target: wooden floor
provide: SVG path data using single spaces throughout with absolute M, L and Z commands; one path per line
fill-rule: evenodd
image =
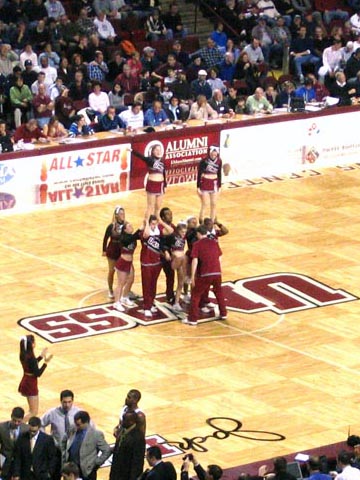
M 201 461 L 228 467 L 344 440 L 350 426 L 352 433 L 360 434 L 359 404 L 360 392 L 360 301 L 343 303 L 281 315 L 268 311 L 251 314 L 230 312 L 227 322 L 210 322 L 193 329 L 176 321 L 50 345 L 39 337 L 37 349 L 47 345 L 54 354 L 54 359 L 40 381 L 40 412 L 57 405 L 60 389 L 69 388 L 75 391 L 76 403 L 87 410 L 109 441 L 128 388 L 139 388 L 143 395 L 141 406 L 147 413 L 149 434 L 158 434 L 169 440 L 180 441 L 182 437 L 207 436 L 215 431 L 205 423 L 208 417 L 230 417 L 241 421 L 245 430 L 278 432 L 287 438 L 281 442 L 264 442 L 232 436 L 223 440 L 209 438 L 205 445 L 209 452 L 198 454 Z M 224 282 L 279 272 L 302 273 L 332 287 L 360 297 L 360 228 L 359 215 L 360 193 L 360 170 L 356 168 L 344 170 L 335 168 L 312 174 L 249 186 L 242 181 L 237 188 L 224 188 L 220 199 L 219 218 L 230 230 L 230 234 L 222 239 Z M 22 374 L 18 359 L 18 339 L 27 332 L 16 323 L 21 318 L 107 302 L 106 289 L 106 261 L 101 255 L 102 238 L 116 203 L 123 205 L 133 225 L 139 225 L 144 209 L 144 192 L 124 194 L 118 201 L 11 216 L 2 216 L 0 224 L 0 311 L 2 331 L 0 342 L 2 398 L 0 420 L 7 419 L 13 406 L 26 404 L 16 390 Z M 166 205 L 173 209 L 176 222 L 199 210 L 194 184 L 170 187 L 166 195 Z M 139 271 L 133 291 L 141 293 Z M 181 455 L 171 458 L 177 468 L 181 463 Z M 160 276 L 159 291 L 164 291 L 164 277 Z M 103 469 L 99 477 L 107 479 L 108 469 Z

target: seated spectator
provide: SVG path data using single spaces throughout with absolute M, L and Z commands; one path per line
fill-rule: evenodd
M 341 68 L 342 56 L 342 42 L 339 40 L 335 40 L 332 46 L 326 48 L 323 53 L 322 60 L 323 66 L 320 67 L 318 71 L 319 79 L 321 83 L 325 83 L 325 77 L 333 78 L 336 72 Z
M 56 116 L 52 116 L 47 124 L 44 125 L 43 130 L 43 134 L 49 141 L 60 140 L 68 136 L 68 132 L 63 125 Z
M 192 98 L 192 94 L 191 87 L 189 83 L 186 78 L 185 72 L 182 70 L 178 70 L 176 74 L 176 79 L 170 86 L 170 88 L 173 93 L 175 97 L 179 98 L 182 109 L 188 112 L 190 107 L 188 106 L 191 102 Z
M 200 55 L 195 55 L 197 56 L 193 56 L 193 60 L 192 61 L 187 67 L 185 71 L 188 82 L 190 83 L 194 80 L 198 78 L 198 72 L 201 70 L 205 70 L 205 65 Z
M 41 20 L 45 21 L 48 16 L 48 13 L 45 7 L 43 0 L 29 0 L 31 1 L 27 2 L 25 7 L 26 9 L 26 16 L 29 22 L 29 27 L 30 29 L 35 27 L 38 21 Z
M 69 89 L 69 96 L 72 100 L 76 101 L 88 99 L 89 91 L 87 83 L 84 81 L 84 77 L 82 71 L 78 70 L 75 74 L 74 81 L 70 84 Z
M 169 106 L 169 103 L 171 99 L 173 96 L 173 92 L 170 90 L 169 85 L 169 84 L 164 83 L 160 89 L 160 99 L 162 103 L 164 108 Z
M 221 79 L 228 82 L 232 82 L 234 75 L 235 71 L 234 58 L 233 54 L 230 52 L 226 52 L 222 61 L 218 66 L 219 75 L 220 79 Z
M 285 18 L 285 23 L 288 27 L 291 23 L 292 19 L 295 15 L 297 13 L 294 7 L 292 0 L 277 0 L 276 5 L 278 11 L 281 17 Z M 305 5 L 305 3 L 310 0 L 303 0 Z
M 324 101 L 325 97 L 329 96 L 329 92 L 327 88 L 323 84 L 319 82 L 316 76 L 312 73 L 308 73 L 305 78 L 309 78 L 312 80 L 314 89 L 315 91 L 315 98 L 317 102 L 321 102 Z
M 305 26 L 301 26 L 299 32 L 298 37 L 293 40 L 290 49 L 290 56 L 293 60 L 297 76 L 302 83 L 304 81 L 304 77 L 302 67 L 305 63 L 309 63 L 314 65 L 316 72 L 321 61 L 320 58 L 316 57 L 313 53 L 313 42 L 311 38 L 307 36 L 307 31 Z
M 104 12 L 99 12 L 97 16 L 94 20 L 94 26 L 96 27 L 96 31 L 99 36 L 101 41 L 105 42 L 107 44 L 113 44 L 116 39 L 116 34 L 114 28 L 107 18 Z
M 44 84 L 46 88 L 47 94 L 51 93 L 50 92 L 50 86 L 55 82 L 50 83 L 45 81 L 46 80 L 44 71 L 43 73 L 41 70 L 37 75 L 37 79 L 31 86 L 31 91 L 33 95 L 36 95 L 38 93 L 38 89 L 40 84 Z
M 76 111 L 73 100 L 69 96 L 69 90 L 66 86 L 62 91 L 60 96 L 56 98 L 55 105 L 55 114 L 60 122 L 66 127 L 64 128 L 69 128 L 72 122 L 72 118 L 76 113 Z
M 87 64 L 91 62 L 95 55 L 96 51 L 94 52 L 92 47 L 89 43 L 89 38 L 85 35 L 80 35 L 78 44 L 68 49 L 68 54 L 70 59 L 71 57 L 71 62 L 73 67 L 80 68 L 83 70 L 84 76 L 88 77 L 87 76 L 87 68 L 88 68 Z M 96 34 L 93 38 L 98 38 Z
M 126 63 L 130 66 L 130 70 L 131 74 L 135 76 L 139 76 L 143 68 L 140 58 L 140 55 L 138 51 L 134 51 L 129 58 Z
M 106 113 L 109 106 L 110 105 L 109 98 L 106 92 L 102 91 L 102 86 L 100 82 L 94 81 L 92 84 L 92 93 L 90 93 L 88 98 L 89 106 L 93 113 L 98 116 L 102 115 Z
M 156 78 L 151 78 L 150 82 L 150 86 L 146 93 L 145 98 L 145 103 L 144 107 L 145 109 L 150 108 L 152 104 L 155 100 L 160 100 L 158 101 L 162 102 L 161 93 L 162 83 L 161 79 L 154 77 Z
M 147 70 L 143 68 L 139 76 L 140 82 L 140 87 L 139 85 L 140 92 L 146 92 L 150 89 L 151 85 L 151 81 L 150 72 Z
M 352 452 L 347 451 L 343 450 L 338 454 L 337 459 L 337 464 L 341 472 L 335 476 L 335 480 L 346 480 L 350 479 L 355 480 L 360 480 L 360 471 L 356 468 L 351 465 L 353 459 Z
M 22 141 L 25 143 L 35 143 L 39 141 L 45 143 L 47 140 L 45 136 L 42 132 L 37 123 L 36 119 L 31 119 L 17 127 L 14 133 L 14 139 L 15 143 Z
M 237 100 L 237 102 L 234 110 L 236 115 L 239 115 L 246 114 L 246 97 L 244 96 L 238 96 L 236 100 Z
M 14 114 L 15 127 L 19 127 L 21 125 L 23 117 L 25 118 L 30 115 L 31 111 L 32 100 L 33 96 L 28 86 L 24 84 L 23 78 L 19 77 L 16 81 L 15 85 L 10 88 L 10 101 L 12 110 Z
M 45 4 L 44 4 L 49 18 L 53 18 L 58 21 L 59 20 L 61 16 L 66 14 L 65 10 L 62 4 L 59 0 L 46 0 Z
M 128 110 L 122 111 L 119 116 L 126 129 L 130 129 L 134 130 L 138 129 L 143 128 L 144 124 L 144 116 L 142 108 L 142 104 L 139 102 L 134 102 L 131 107 L 128 108 Z
M 227 24 L 240 34 L 240 40 L 243 41 L 247 36 L 247 31 L 251 31 L 256 21 L 258 13 L 254 0 L 247 0 L 238 5 L 234 0 L 226 0 L 225 6 L 220 9 L 220 14 L 224 22 L 224 30 L 228 37 L 233 37 L 233 31 L 226 27 Z
M 200 55 L 202 59 L 205 64 L 207 69 L 217 65 L 221 62 L 223 57 L 221 52 L 219 48 L 211 37 L 207 37 L 206 45 L 190 55 L 190 58 L 194 58 L 196 56 Z
M 114 82 L 112 89 L 108 94 L 109 101 L 111 106 L 115 108 L 117 114 L 121 112 L 121 111 L 125 109 L 124 102 L 124 97 L 121 90 L 121 86 L 118 82 Z
M 60 37 L 59 42 L 62 50 L 66 52 L 73 48 L 78 44 L 80 37 L 78 29 L 76 23 L 71 21 L 65 13 L 60 18 L 58 25 L 58 29 Z
M 267 25 L 265 16 L 261 16 L 258 20 L 257 25 L 252 29 L 251 34 L 252 38 L 256 38 L 259 40 L 262 51 L 263 52 L 264 60 L 268 64 L 270 59 L 270 54 L 273 43 L 272 29 Z M 275 27 L 276 23 L 275 21 L 272 27 Z
M 31 43 L 27 43 L 29 44 L 26 44 L 23 51 L 20 55 L 20 64 L 24 70 L 25 66 L 25 61 L 30 60 L 33 67 L 36 68 L 38 65 L 38 58 L 37 54 L 33 51 Z
M 189 119 L 204 120 L 204 121 L 208 120 L 217 119 L 219 114 L 208 104 L 207 99 L 205 95 L 198 95 L 196 100 L 191 106 L 190 110 Z
M 145 24 L 146 34 L 146 39 L 150 41 L 156 41 L 161 39 L 170 38 L 172 37 L 167 37 L 167 30 L 162 20 L 161 21 L 159 10 L 154 9 L 153 13 L 149 15 L 148 19 L 147 19 Z
M 335 78 L 333 82 L 328 86 L 329 92 L 331 97 L 338 98 L 339 100 L 338 106 L 343 106 L 350 105 L 351 103 L 349 91 L 351 87 L 347 83 L 345 73 L 341 71 L 335 72 Z
M 340 68 L 343 69 L 347 66 L 346 65 L 347 62 L 351 57 L 354 51 L 354 42 L 350 41 L 348 41 L 345 46 L 341 48 L 341 57 Z
M 57 98 L 61 95 L 62 91 L 65 87 L 62 80 L 63 79 L 58 77 L 53 85 L 51 85 L 48 91 L 49 91 L 49 95 L 51 100 L 54 102 L 55 102 L 56 98 Z
M 50 34 L 48 29 L 47 29 L 45 21 L 41 18 L 37 23 L 35 28 L 31 30 L 30 38 L 34 49 L 36 51 L 42 51 L 47 43 L 50 41 Z
M 259 476 L 266 476 L 270 473 L 270 477 L 276 480 L 295 480 L 295 476 L 287 472 L 287 461 L 285 457 L 276 457 L 273 462 L 273 473 L 269 472 L 266 465 L 261 466 L 259 469 Z
M 30 88 L 33 83 L 36 82 L 38 76 L 37 72 L 33 69 L 33 66 L 31 60 L 26 60 L 25 63 L 25 71 L 24 69 L 22 73 L 23 79 L 25 84 Z
M 210 101 L 209 100 L 209 104 L 218 114 L 219 118 L 230 118 L 233 116 L 234 112 L 233 110 L 229 108 L 228 103 L 224 99 L 222 91 L 219 89 L 214 89 L 212 97 Z
M 74 72 L 73 68 L 69 63 L 68 58 L 64 56 L 64 57 L 61 58 L 60 63 L 57 69 L 57 74 L 59 79 L 60 77 L 64 85 L 69 86 L 74 76 Z
M 292 35 L 292 39 L 297 38 L 299 34 L 300 28 L 302 25 L 302 19 L 301 15 L 298 15 L 298 14 L 294 16 L 292 22 L 289 27 L 291 35 Z
M 349 83 L 351 84 L 356 78 L 357 74 L 360 70 L 360 48 L 357 48 L 353 54 L 351 56 L 346 63 L 345 70 L 344 70 Z
M 168 117 L 171 123 L 176 124 L 180 124 L 184 121 L 185 121 L 188 115 L 188 109 L 187 112 L 182 109 L 180 105 L 179 98 L 175 97 L 177 96 L 172 96 L 172 98 L 171 98 L 168 106 L 165 110 Z
M 167 74 L 167 75 L 164 79 L 164 85 L 166 85 L 169 87 L 171 87 L 171 84 L 175 82 L 177 78 L 176 75 L 176 71 L 178 70 L 172 69 L 168 69 Z
M 102 115 L 98 118 L 98 123 L 97 130 L 99 131 L 103 131 L 118 130 L 124 127 L 123 123 L 118 115 L 116 115 L 116 111 L 114 107 L 110 105 L 107 109 L 106 113 Z
M 41 58 L 43 57 L 47 57 L 48 61 L 48 65 L 51 67 L 58 68 L 58 67 L 60 63 L 60 56 L 54 51 L 53 51 L 51 43 L 47 43 L 44 48 L 44 50 L 39 56 L 39 61 L 41 65 Z
M 169 4 L 169 10 L 162 18 L 164 24 L 167 30 L 167 39 L 178 38 L 184 38 L 187 33 L 182 21 L 178 5 L 174 2 Z
M 291 81 L 285 81 L 282 85 L 281 89 L 278 96 L 277 95 L 276 103 L 276 107 L 278 108 L 282 108 L 286 107 L 290 112 L 290 107 L 291 99 L 295 97 L 295 92 L 296 88 L 294 83 Z
M 300 16 L 304 15 L 308 12 L 313 10 L 312 4 L 310 0 L 291 0 L 291 2 L 293 9 L 294 13 Z
M 231 110 L 235 111 L 236 106 L 238 103 L 238 93 L 236 89 L 232 86 L 230 86 L 227 93 L 228 93 L 225 99 L 228 109 Z
M 244 94 L 249 94 L 254 91 L 258 83 L 255 72 L 256 66 L 251 63 L 248 56 L 247 52 L 243 51 L 240 56 L 235 66 L 234 78 L 238 80 L 245 80 L 247 86 L 247 90 Z
M 102 82 L 106 79 L 105 78 L 109 71 L 107 65 L 104 60 L 104 56 L 102 52 L 103 51 L 97 50 L 95 53 L 95 59 L 91 62 L 89 63 L 88 68 L 88 78 L 92 81 L 96 80 L 97 81 Z
M 208 99 L 210 99 L 212 95 L 212 91 L 211 87 L 207 81 L 206 82 L 207 72 L 204 70 L 199 70 L 198 75 L 198 79 L 192 81 L 191 84 L 192 95 L 197 98 L 199 95 L 203 95 Z
M 325 24 L 328 25 L 330 24 L 332 20 L 341 20 L 345 22 L 349 19 L 349 13 L 346 11 L 339 8 L 338 4 L 338 0 L 326 0 L 326 9 L 323 13 L 323 19 Z
M 318 58 L 322 58 L 323 52 L 325 49 L 331 45 L 331 43 L 329 39 L 327 34 L 321 26 L 317 26 L 315 29 L 314 33 L 313 44 L 313 49 L 314 55 L 318 57 Z
M 51 85 L 56 82 L 57 74 L 57 69 L 49 65 L 49 61 L 47 57 L 48 56 L 42 56 L 39 60 L 40 65 L 39 66 L 40 71 L 44 73 L 45 75 L 45 83 L 49 85 Z
M 160 64 L 160 60 L 159 59 L 155 54 L 155 49 L 149 46 L 143 48 L 143 54 L 141 58 L 141 62 L 143 67 L 143 69 L 147 70 L 150 74 L 158 68 Z
M 139 81 L 137 76 L 131 74 L 131 67 L 127 64 L 126 63 L 123 67 L 123 72 L 119 75 L 116 77 L 115 82 L 119 83 L 121 87 L 123 94 L 127 93 L 134 94 L 139 90 Z
M 331 480 L 332 478 L 330 475 L 326 474 L 321 471 L 321 462 L 319 457 L 317 456 L 311 456 L 307 462 L 309 470 L 309 475 L 308 480 Z
M 214 91 L 218 89 L 222 91 L 222 93 L 225 93 L 227 89 L 222 79 L 218 77 L 218 68 L 214 67 L 208 70 L 209 77 L 207 81 L 207 83 L 210 85 L 212 92 L 213 95 Z
M 191 455 L 186 455 L 181 468 L 181 480 L 189 480 L 189 471 L 191 463 L 197 475 L 200 480 L 220 480 L 223 475 L 223 471 L 221 467 L 217 465 L 208 465 L 207 470 L 205 471 L 193 454 Z
M 350 18 L 350 23 L 352 31 L 355 35 L 360 34 L 360 8 L 359 8 L 356 13 L 353 14 Z
M 340 40 L 342 43 L 342 45 L 346 45 L 345 44 L 348 39 L 345 39 L 344 32 L 342 27 L 338 25 L 334 25 L 330 32 L 329 39 L 330 46 L 336 40 Z
M 254 94 L 249 96 L 246 101 L 246 107 L 247 113 L 251 114 L 266 113 L 272 113 L 273 107 L 270 102 L 266 99 L 263 88 L 257 87 Z
M 96 25 L 94 23 L 94 19 L 90 18 L 89 15 L 88 10 L 85 8 L 81 8 L 78 17 L 76 21 L 76 24 L 79 34 L 87 37 L 94 33 L 96 33 L 97 29 Z
M 276 101 L 278 94 L 278 93 L 274 86 L 270 84 L 266 86 L 265 91 L 265 98 L 270 102 L 272 106 L 274 106 L 276 105 Z
M 264 17 L 270 26 L 274 26 L 276 20 L 280 15 L 273 1 L 271 0 L 259 0 L 256 5 L 258 10 L 259 10 L 260 17 Z
M 182 48 L 181 42 L 179 40 L 175 40 L 172 45 L 172 49 L 171 53 L 175 56 L 176 62 L 183 65 L 183 67 L 187 67 L 188 66 L 190 62 L 190 58 L 188 53 L 183 51 Z
M 233 39 L 229 38 L 228 39 L 226 45 L 226 52 L 224 53 L 231 53 L 233 56 L 234 62 L 236 63 L 240 55 L 240 50 L 235 44 Z
M 144 125 L 153 127 L 166 125 L 170 123 L 169 119 L 166 113 L 162 107 L 161 101 L 155 100 L 150 108 L 145 112 L 144 119 Z
M 52 115 L 54 107 L 54 103 L 51 99 L 49 95 L 46 94 L 46 89 L 44 83 L 39 86 L 38 94 L 34 96 L 32 101 L 34 116 L 37 121 L 39 127 L 42 129 L 44 125 L 48 123 Z
M 265 64 L 265 60 L 263 52 L 261 48 L 259 39 L 257 38 L 252 38 L 251 43 L 247 45 L 246 46 L 243 51 L 247 54 L 248 58 L 248 62 L 257 70 L 258 65 L 263 65 Z
M 82 115 L 76 115 L 73 121 L 70 126 L 69 131 L 69 137 L 73 137 L 72 138 L 80 136 L 86 136 L 93 135 L 94 133 L 93 129 L 88 125 L 86 123 L 85 117 Z
M 102 12 L 103 12 L 110 17 L 115 17 L 117 16 L 117 12 L 114 8 L 112 3 L 111 0 L 94 0 L 93 5 L 94 10 L 96 15 L 98 15 Z
M 112 83 L 115 79 L 117 77 L 122 73 L 124 64 L 128 61 L 123 57 L 121 51 L 117 50 L 113 52 L 111 60 L 107 63 L 108 67 L 108 73 L 106 76 L 106 80 Z
M 13 142 L 11 136 L 7 133 L 6 128 L 6 124 L 5 120 L 1 119 L 0 120 L 0 152 L 12 152 L 13 150 Z
M 172 54 L 168 54 L 167 58 L 167 62 L 159 66 L 152 75 L 159 78 L 163 79 L 166 75 L 169 69 L 179 70 L 183 68 L 182 64 L 176 61 L 176 57 Z
M 1 74 L 5 77 L 7 77 L 12 74 L 13 70 L 13 62 L 18 61 L 19 58 L 17 54 L 14 52 L 9 44 L 5 44 L 3 43 L 0 47 L 0 74 Z
M 224 26 L 222 22 L 217 22 L 215 25 L 214 30 L 211 34 L 210 36 L 222 53 L 225 53 L 226 51 L 227 42 L 228 38 L 227 34 L 224 31 Z
M 311 102 L 315 102 L 316 100 L 316 94 L 312 79 L 308 77 L 306 77 L 304 81 L 304 82 L 303 86 L 298 87 L 295 92 L 295 97 L 299 97 L 304 99 L 305 103 Z

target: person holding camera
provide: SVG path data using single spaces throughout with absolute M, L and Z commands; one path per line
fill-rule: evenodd
M 183 456 L 183 463 L 181 469 L 181 480 L 189 480 L 189 472 L 190 464 L 192 463 L 197 476 L 199 480 L 218 480 L 222 478 L 223 472 L 221 467 L 213 464 L 208 466 L 206 472 L 197 460 L 192 453 Z

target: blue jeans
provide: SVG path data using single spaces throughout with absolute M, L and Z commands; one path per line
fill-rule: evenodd
M 320 63 L 321 59 L 311 54 L 308 54 L 303 56 L 294 58 L 294 62 L 296 73 L 298 76 L 302 75 L 302 65 L 308 63 L 315 65 L 316 71 Z

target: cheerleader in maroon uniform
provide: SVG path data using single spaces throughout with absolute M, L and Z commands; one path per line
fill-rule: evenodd
M 27 419 L 38 414 L 39 400 L 38 381 L 38 377 L 40 377 L 46 368 L 52 357 L 52 355 L 48 355 L 48 348 L 43 349 L 40 356 L 36 357 L 34 353 L 35 343 L 35 339 L 33 335 L 28 335 L 21 338 L 20 345 L 20 360 L 23 370 L 23 377 L 19 385 L 18 390 L 22 395 L 26 397 L 29 407 L 29 412 L 24 419 Z M 41 367 L 39 367 L 39 363 L 41 360 L 45 360 Z
M 157 280 L 161 271 L 162 266 L 160 257 L 161 253 L 161 237 L 172 234 L 173 232 L 173 228 L 165 223 L 161 219 L 157 219 L 155 215 L 150 215 L 148 221 L 146 221 L 144 230 L 141 235 L 142 247 L 140 256 L 142 285 L 143 297 L 144 313 L 146 317 L 151 317 L 157 310 L 153 303 L 155 299 L 156 295 Z
M 141 230 L 139 228 L 135 233 L 133 227 L 129 222 L 125 222 L 120 236 L 121 250 L 121 254 L 115 265 L 115 269 L 117 273 L 118 283 L 116 291 L 114 307 L 119 311 L 125 311 L 124 306 L 129 307 L 133 307 L 137 305 L 129 299 L 128 295 L 134 279 L 133 254 L 137 246 L 137 241 L 140 237 Z
M 165 256 L 168 256 L 171 261 L 171 267 L 177 274 L 177 286 L 175 294 L 175 301 L 173 307 L 174 310 L 178 312 L 183 312 L 179 302 L 184 284 L 186 273 L 187 258 L 185 254 L 186 234 L 187 229 L 185 223 L 179 223 L 175 229 L 174 235 L 172 235 L 169 243 L 171 255 L 168 251 L 165 252 Z
M 147 201 L 147 208 L 145 214 L 146 221 L 150 215 L 154 215 L 158 218 L 161 207 L 166 185 L 166 176 L 165 165 L 162 156 L 162 151 L 160 143 L 151 147 L 150 156 L 147 157 L 134 150 L 129 149 L 136 156 L 144 161 L 148 167 L 148 174 L 146 183 Z
M 197 188 L 198 194 L 201 200 L 201 206 L 199 218 L 200 222 L 202 223 L 204 216 L 204 212 L 210 202 L 210 216 L 213 221 L 215 221 L 216 215 L 216 207 L 218 194 L 221 188 L 221 180 L 222 162 L 219 155 L 219 148 L 215 146 L 210 146 L 208 156 L 202 159 L 199 163 L 197 181 Z
M 114 277 L 114 268 L 116 262 L 120 256 L 121 250 L 120 237 L 124 222 L 125 222 L 125 212 L 124 208 L 117 206 L 114 211 L 112 223 L 107 226 L 103 240 L 103 256 L 106 256 L 108 261 L 108 275 L 107 279 L 108 285 L 108 294 L 109 298 L 114 299 L 113 287 Z

